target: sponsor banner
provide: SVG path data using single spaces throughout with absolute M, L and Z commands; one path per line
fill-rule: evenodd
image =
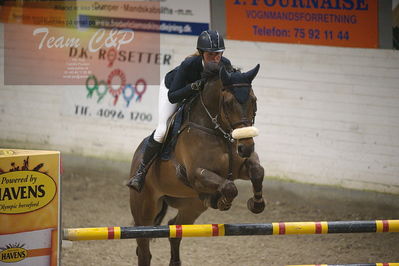
M 78 8 L 79 12 L 79 21 L 83 27 L 87 26 L 94 27 L 104 27 L 130 28 L 136 31 L 152 32 L 172 34 L 193 35 L 198 35 L 203 31 L 209 29 L 210 17 L 210 0 L 201 1 L 163 0 L 158 2 L 158 6 L 149 6 L 142 2 L 138 2 L 134 5 L 130 2 L 109 2 L 101 4 L 97 2 L 93 3 L 91 9 L 85 8 Z M 106 16 L 102 17 L 98 16 L 98 12 L 93 13 L 92 10 L 107 10 Z M 134 18 L 130 15 L 134 12 Z M 78 1 L 78 6 L 82 5 Z M 91 13 L 91 17 L 86 15 Z M 154 14 L 159 17 L 154 18 Z
M 0 263 L 11 263 L 7 265 L 24 266 L 34 266 L 57 265 L 55 264 L 51 264 L 52 246 L 52 235 L 53 229 L 46 229 L 42 230 L 38 230 L 20 233 L 5 235 L 0 235 L 0 243 L 6 244 L 5 248 L 0 246 Z
M 60 205 L 60 157 L 59 152 L 45 151 L 34 151 L 10 149 L 0 149 L 0 262 L 1 266 L 6 263 L 12 265 L 54 266 L 59 265 L 59 259 Z
M 54 180 L 49 176 L 41 172 L 25 171 L 15 171 L 11 172 L 2 173 L 0 182 L 2 186 L 0 190 L 0 201 L 3 202 L 0 209 L 0 213 L 5 214 L 19 214 L 31 212 L 42 208 L 52 201 L 57 194 L 57 186 Z M 23 184 L 23 186 L 14 187 L 16 183 Z
M 133 2 L 79 1 L 49 2 L 48 7 L 40 2 L 30 2 L 22 6 L 14 6 L 6 5 L 2 12 L 7 21 L 4 28 L 5 57 L 4 61 L 5 85 L 85 85 L 92 76 L 103 77 L 111 94 L 120 95 L 127 84 L 129 77 L 134 76 L 144 80 L 149 85 L 159 85 L 160 79 L 160 67 L 169 63 L 168 55 L 160 54 L 159 15 L 159 2 Z M 144 14 L 135 11 L 139 8 L 151 11 Z
M 373 0 L 226 0 L 226 16 L 227 38 L 230 39 L 256 41 L 292 43 L 322 45 L 352 47 L 378 48 L 378 8 L 377 1 Z
M 127 29 L 125 28 L 133 29 L 137 32 L 169 33 L 172 34 L 197 35 L 203 31 L 209 29 L 209 24 L 205 23 L 186 22 L 170 21 L 165 21 L 163 20 L 159 21 L 155 20 L 139 19 L 125 18 L 105 17 L 95 16 L 79 15 L 79 24 L 81 28 L 90 27 L 113 29 L 111 28 Z
M 199 35 L 203 31 L 209 29 L 210 21 L 210 0 L 193 1 L 171 0 L 164 0 L 160 2 L 160 20 L 161 18 L 160 29 L 161 33 L 173 34 L 194 35 Z
M 209 29 L 209 23 L 200 23 L 188 22 L 168 21 L 164 21 L 162 20 L 160 24 L 160 29 L 161 33 L 174 34 L 190 35 L 194 35 L 196 36 L 200 34 L 201 32 Z

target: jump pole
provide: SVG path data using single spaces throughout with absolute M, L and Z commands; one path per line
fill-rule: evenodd
M 284 265 L 287 266 L 399 266 L 399 263 L 393 262 L 395 263 L 389 262 L 391 263 L 369 263 L 351 264 L 315 264 L 297 265 Z
M 206 224 L 157 226 L 119 227 L 76 228 L 65 228 L 63 231 L 63 239 L 72 241 L 89 240 L 131 239 L 134 238 L 171 238 L 194 237 L 231 236 L 260 235 L 288 235 L 311 234 L 355 233 L 372 233 L 399 232 L 399 220 L 375 220 L 371 221 L 333 221 L 311 222 L 285 222 L 258 224 Z

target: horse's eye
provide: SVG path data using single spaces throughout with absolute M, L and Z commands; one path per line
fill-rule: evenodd
M 234 97 L 233 96 L 229 94 L 225 94 L 223 98 L 223 104 L 228 108 L 232 108 L 233 106 L 234 101 Z

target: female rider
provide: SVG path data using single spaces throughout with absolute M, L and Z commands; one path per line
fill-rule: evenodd
M 150 137 L 145 147 L 144 153 L 140 164 L 134 176 L 132 176 L 127 185 L 140 192 L 144 185 L 145 176 L 151 163 L 160 151 L 163 143 L 167 127 L 168 118 L 175 112 L 177 104 L 191 97 L 204 87 L 205 80 L 200 77 L 205 63 L 214 62 L 224 65 L 228 70 L 232 68 L 230 61 L 222 55 L 225 49 L 223 37 L 216 31 L 208 30 L 202 32 L 199 36 L 197 42 L 197 47 L 198 53 L 188 57 L 176 68 L 166 74 L 165 79 L 161 82 L 159 94 L 159 119 L 157 128 Z

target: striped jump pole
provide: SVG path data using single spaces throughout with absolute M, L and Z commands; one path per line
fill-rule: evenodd
M 171 238 L 194 237 L 231 236 L 258 235 L 319 234 L 346 233 L 367 233 L 390 232 L 399 232 L 399 220 L 375 220 L 373 221 L 350 221 L 296 222 L 285 222 L 258 224 L 230 224 L 176 225 L 163 226 L 115 227 L 81 228 L 68 228 L 63 230 L 63 239 L 72 241 L 87 240 L 129 239 L 134 238 Z
M 390 262 L 391 263 L 369 263 L 351 264 L 315 264 L 297 265 L 284 265 L 287 266 L 399 266 L 399 263 L 395 262 L 394 263 Z

